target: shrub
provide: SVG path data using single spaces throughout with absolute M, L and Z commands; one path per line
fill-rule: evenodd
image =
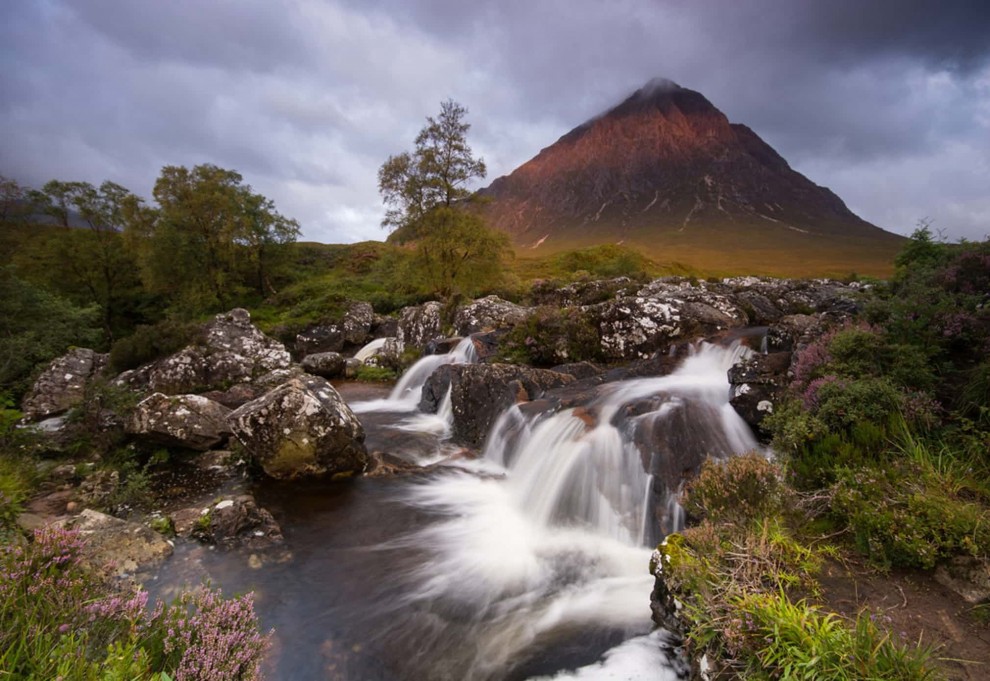
M 217 591 L 202 589 L 184 595 L 170 605 L 159 603 L 151 613 L 146 612 L 147 592 L 117 593 L 101 582 L 80 563 L 81 542 L 76 534 L 49 526 L 34 533 L 32 542 L 19 542 L 0 547 L 0 669 L 14 678 L 82 680 L 95 679 L 126 679 L 130 681 L 158 681 L 165 678 L 190 681 L 246 681 L 259 678 L 259 666 L 268 644 L 268 636 L 259 634 L 250 595 L 225 601 Z
M 776 515 L 782 508 L 786 494 L 780 478 L 780 467 L 756 452 L 743 455 L 730 457 L 723 461 L 709 460 L 704 463 L 698 476 L 687 488 L 685 510 L 692 517 L 709 519 L 713 522 L 728 522 L 745 523 L 758 518 Z
M 356 379 L 360 381 L 373 382 L 390 382 L 396 380 L 397 376 L 396 372 L 393 368 L 363 364 L 357 369 Z
M 539 306 L 523 322 L 515 326 L 501 342 L 500 355 L 504 359 L 540 366 L 552 366 L 568 362 L 601 360 L 601 347 L 597 328 L 585 315 L 575 308 L 558 308 L 551 306 Z
M 139 325 L 131 335 L 117 340 L 110 349 L 110 362 L 113 369 L 118 372 L 136 368 L 142 365 L 173 353 L 188 345 L 202 341 L 203 326 L 197 323 L 180 321 L 176 319 L 167 319 L 152 325 Z

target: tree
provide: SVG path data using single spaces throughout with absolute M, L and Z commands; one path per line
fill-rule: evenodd
M 22 218 L 26 211 L 26 189 L 14 179 L 0 175 L 0 223 L 5 223 L 9 221 L 16 221 Z
M 386 207 L 383 227 L 396 229 L 391 237 L 416 242 L 415 273 L 427 289 L 445 299 L 460 293 L 472 292 L 497 281 L 501 275 L 501 262 L 508 249 L 508 238 L 503 234 L 489 229 L 479 215 L 467 207 L 472 195 L 466 186 L 472 179 L 485 177 L 486 169 L 483 159 L 475 159 L 466 138 L 470 125 L 463 120 L 468 110 L 451 100 L 441 103 L 441 112 L 437 118 L 427 117 L 427 124 L 416 137 L 414 150 L 389 157 L 378 171 L 379 189 Z
M 242 176 L 235 171 L 204 163 L 190 170 L 180 166 L 165 166 L 154 186 L 153 195 L 159 207 L 153 208 L 132 200 L 127 206 L 127 240 L 138 255 L 143 279 L 149 290 L 167 297 L 176 311 L 193 314 L 227 308 L 237 298 L 252 289 L 263 295 L 269 287 L 266 278 L 269 264 L 279 246 L 294 241 L 299 233 L 298 223 L 279 214 L 270 200 L 252 191 L 250 186 L 242 184 Z

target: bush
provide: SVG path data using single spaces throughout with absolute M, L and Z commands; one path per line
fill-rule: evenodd
M 357 371 L 356 380 L 370 382 L 390 382 L 396 380 L 397 374 L 394 369 L 386 367 L 363 364 Z
M 776 515 L 782 509 L 786 494 L 785 488 L 781 481 L 780 467 L 756 452 L 743 455 L 730 457 L 724 461 L 708 460 L 704 463 L 697 478 L 690 483 L 686 492 L 685 511 L 692 517 L 708 519 L 716 523 L 725 522 L 746 523 L 759 518 Z
M 130 681 L 194 681 L 246 681 L 259 678 L 260 663 L 268 645 L 269 636 L 260 634 L 250 595 L 225 601 L 218 591 L 203 589 L 185 594 L 170 605 L 159 603 L 150 614 L 146 610 L 148 594 L 140 590 L 124 594 L 115 592 L 89 572 L 80 561 L 82 545 L 77 534 L 49 526 L 34 533 L 33 541 L 15 543 L 0 547 L 0 668 L 12 678 L 83 680 L 98 679 L 126 679 Z
M 503 359 L 540 366 L 552 366 L 569 362 L 601 360 L 601 347 L 597 327 L 579 310 L 572 308 L 558 308 L 551 306 L 539 306 L 524 321 L 513 328 L 502 341 L 499 352 Z
M 110 365 L 117 372 L 133 369 L 173 353 L 188 345 L 195 344 L 202 341 L 203 328 L 200 324 L 172 319 L 167 319 L 153 325 L 139 325 L 132 334 L 115 342 L 110 350 Z

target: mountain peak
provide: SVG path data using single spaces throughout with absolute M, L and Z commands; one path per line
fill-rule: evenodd
M 673 81 L 663 77 L 655 77 L 649 81 L 642 87 L 635 92 L 633 96 L 644 99 L 683 90 L 681 86 Z

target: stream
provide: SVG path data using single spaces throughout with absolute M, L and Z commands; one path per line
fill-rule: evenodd
M 181 543 L 151 589 L 165 595 L 180 585 L 208 580 L 228 594 L 254 591 L 262 626 L 276 631 L 266 668 L 267 679 L 291 681 L 602 679 L 679 679 L 685 670 L 665 632 L 652 627 L 649 599 L 654 580 L 647 569 L 659 517 L 672 529 L 681 523 L 675 490 L 658 485 L 652 474 L 672 448 L 723 457 L 758 447 L 752 434 L 728 403 L 727 369 L 748 349 L 740 345 L 698 345 L 671 375 L 603 384 L 579 407 L 528 415 L 513 406 L 500 416 L 478 458 L 465 458 L 447 440 L 452 419 L 449 393 L 437 415 L 419 413 L 416 405 L 423 382 L 442 363 L 475 361 L 469 340 L 445 355 L 427 357 L 411 368 L 393 390 L 345 383 L 338 389 L 365 425 L 368 449 L 384 450 L 426 467 L 423 473 L 403 477 L 359 479 L 343 484 L 261 481 L 251 490 L 260 505 L 270 510 L 284 531 L 284 546 L 262 554 L 216 551 L 191 543 Z

